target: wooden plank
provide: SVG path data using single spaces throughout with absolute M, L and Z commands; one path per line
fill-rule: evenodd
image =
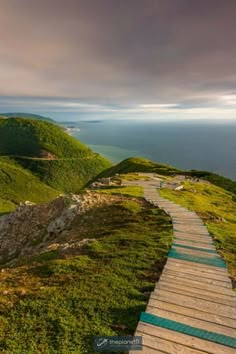
M 225 281 L 229 283 L 231 286 L 231 281 L 228 275 L 215 274 L 214 272 L 205 270 L 202 270 L 198 268 L 185 267 L 185 268 L 176 267 L 173 265 L 169 265 L 169 264 L 165 266 L 165 270 L 168 270 L 173 271 L 178 273 L 191 274 L 196 276 L 201 277 L 218 280 L 221 281 Z
M 213 241 L 211 237 L 209 235 L 203 234 L 205 235 L 195 234 L 191 234 L 187 232 L 178 232 L 174 230 L 173 229 L 173 233 L 175 237 L 182 238 L 184 240 L 190 240 L 194 241 L 207 243 L 213 245 Z
M 166 352 L 163 352 L 159 350 L 153 349 L 145 345 L 142 346 L 142 351 L 133 351 L 133 350 L 128 353 L 132 354 L 166 354 Z
M 208 242 L 206 239 L 203 239 L 197 240 L 193 238 L 188 238 L 188 236 L 179 236 L 174 233 L 173 235 L 174 237 L 174 242 L 179 243 L 183 243 L 181 242 L 188 244 L 189 242 L 191 246 L 192 245 L 196 247 L 199 245 L 199 247 L 203 247 L 215 249 L 215 247 L 211 240 L 209 238 Z
M 203 242 L 207 242 L 212 244 L 213 242 L 212 238 L 208 235 L 204 234 L 197 234 L 185 232 L 179 231 L 174 230 L 174 236 L 178 237 L 182 237 L 182 238 L 187 240 L 190 239 L 201 241 Z
M 236 307 L 236 298 L 228 298 L 227 296 L 223 297 L 223 295 L 219 295 L 213 294 L 209 291 L 202 289 L 189 288 L 189 287 L 182 285 L 176 285 L 170 284 L 167 282 L 164 281 L 157 283 L 154 293 L 157 289 L 163 289 L 167 291 L 174 292 L 177 294 L 181 294 L 195 297 L 196 298 L 208 300 L 218 304 L 227 305 L 234 307 Z
M 177 227 L 185 230 L 186 229 L 190 230 L 188 231 L 204 232 L 208 232 L 207 228 L 205 227 L 207 226 L 201 225 L 191 225 L 191 223 L 187 224 L 174 224 L 174 225 L 177 230 Z
M 228 274 L 226 269 L 218 267 L 207 265 L 199 263 L 197 265 L 196 263 L 196 268 L 212 269 L 213 271 L 221 273 Z M 193 262 L 191 262 L 183 260 L 178 259 L 168 258 L 167 263 L 170 264 L 170 263 L 172 264 L 174 263 L 179 264 L 179 265 L 184 267 L 185 265 L 193 267 Z
M 161 276 L 159 282 L 166 281 L 164 282 L 179 284 L 186 286 L 188 286 L 194 288 L 208 290 L 214 293 L 219 294 L 223 294 L 231 297 L 235 297 L 235 293 L 230 289 L 213 285 L 209 284 L 204 284 L 199 281 L 194 281 L 182 278 L 183 279 L 176 278 L 172 278 Z
M 175 251 L 185 254 L 200 256 L 211 258 L 217 258 L 221 259 L 219 255 L 217 253 L 213 253 L 201 251 L 193 249 L 184 248 L 179 246 L 172 246 L 171 249 L 173 249 Z
M 157 299 L 158 298 L 162 300 L 168 299 L 168 301 L 176 304 L 181 305 L 181 304 L 187 307 L 198 309 L 201 309 L 203 312 L 216 313 L 227 318 L 236 319 L 236 308 L 231 306 L 225 305 L 220 305 L 207 300 L 197 299 L 191 296 L 178 294 L 178 296 L 175 294 L 165 290 L 159 289 L 155 289 L 158 291 L 156 292 L 151 293 L 151 298 Z
M 138 328 L 138 333 L 143 333 L 154 336 L 158 338 L 162 338 L 193 349 L 213 354 L 235 354 L 235 349 L 218 344 L 208 341 L 187 335 L 174 331 L 155 326 L 141 322 L 140 321 Z M 191 353 L 190 351 L 185 353 Z M 175 354 L 175 352 L 170 353 Z
M 204 241 L 211 241 L 211 242 L 213 241 L 211 236 L 208 234 L 202 234 L 194 233 L 190 233 L 186 231 L 180 231 L 174 230 L 175 235 L 178 236 L 192 237 L 203 238 L 206 240 Z
M 198 319 L 191 316 L 187 316 L 183 314 L 179 314 L 174 312 L 158 308 L 157 307 L 147 306 L 146 312 L 150 313 L 154 315 L 174 321 L 188 325 L 197 328 L 216 333 L 221 334 L 223 334 L 227 336 L 235 337 L 235 329 L 224 326 L 214 323 L 206 321 L 204 319 Z
M 236 325 L 236 321 L 233 319 L 226 318 L 218 314 L 214 314 L 208 313 L 201 311 L 201 309 L 194 309 L 186 307 L 186 306 L 174 304 L 170 302 L 167 300 L 164 301 L 159 299 L 150 298 L 149 303 L 148 301 L 147 309 L 150 307 L 154 307 L 154 308 L 166 310 L 171 312 L 198 319 L 207 321 L 214 324 L 218 324 L 225 327 L 229 330 L 227 333 L 230 333 L 230 337 L 233 333 L 233 338 L 235 335 Z
M 151 348 L 153 349 L 155 354 L 158 353 L 164 352 L 165 353 L 172 354 L 176 353 L 187 354 L 200 354 L 205 353 L 191 348 L 187 348 L 184 346 L 180 344 L 173 342 L 173 341 L 154 336 L 144 333 L 137 331 L 135 335 L 137 335 L 142 336 L 143 340 L 143 342 L 146 348 Z M 130 352 L 130 354 L 134 353 Z M 149 351 L 146 352 L 149 353 Z M 142 352 L 143 354 L 143 349 Z
M 204 226 L 204 228 L 200 228 L 185 226 L 179 225 L 181 224 L 174 224 L 173 227 L 174 231 L 185 232 L 189 233 L 190 234 L 204 235 L 208 236 L 209 234 L 209 233 L 205 228 Z
M 213 279 L 205 278 L 197 276 L 191 274 L 187 274 L 173 271 L 166 268 L 166 270 L 164 267 L 163 274 L 163 275 L 168 276 L 169 280 L 171 278 L 179 278 L 180 280 L 184 278 L 184 279 L 197 281 L 201 283 L 203 284 L 201 285 L 207 284 L 214 285 L 230 289 L 232 289 L 232 285 L 226 281 L 220 281 Z
M 174 226 L 187 226 L 185 225 L 191 226 L 189 225 L 198 227 L 200 226 L 205 227 L 202 222 L 200 222 L 197 220 L 192 220 L 192 219 L 190 220 L 186 218 L 185 219 L 177 218 L 179 219 L 175 218 L 172 218 L 172 222 Z
M 203 242 L 199 242 L 199 240 L 197 243 L 190 241 L 192 240 L 188 240 L 182 239 L 184 240 L 178 240 L 177 242 L 177 240 L 174 242 L 182 245 L 197 247 L 199 247 L 207 250 L 215 250 L 215 246 L 211 244 L 207 245 L 207 244 Z M 176 239 L 175 236 L 174 238 Z

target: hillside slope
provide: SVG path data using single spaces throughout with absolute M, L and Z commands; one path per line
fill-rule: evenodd
M 172 166 L 157 163 L 150 160 L 138 157 L 133 157 L 124 160 L 118 164 L 102 172 L 98 177 L 100 178 L 107 177 L 111 177 L 117 174 L 124 174 L 136 172 L 156 173 L 165 176 L 179 175 L 184 175 L 203 179 L 211 183 L 235 194 L 236 194 L 236 182 L 230 179 L 208 171 L 201 171 L 195 170 L 187 171 L 178 169 Z
M 94 152 L 86 146 L 67 134 L 62 128 L 48 122 L 26 119 L 16 118 L 0 119 L 0 171 L 2 175 L 11 175 L 11 183 L 7 182 L 2 178 L 1 183 L 1 190 L 5 190 L 4 196 L 0 195 L 4 199 L 17 204 L 25 195 L 24 200 L 28 200 L 38 202 L 42 200 L 48 200 L 48 192 L 51 191 L 53 195 L 57 195 L 61 192 L 68 192 L 77 193 L 89 181 L 102 171 L 111 166 L 109 161 Z
M 18 118 L 13 118 L 9 119 L 0 119 L 0 155 L 11 155 L 44 158 L 61 158 L 84 157 L 89 156 L 93 153 L 88 147 L 67 134 L 58 126 L 48 122 L 39 121 L 35 120 Z
M 24 113 L 15 112 L 11 113 L 0 113 L 0 116 L 7 118 L 14 118 L 16 117 L 30 119 L 34 119 L 38 120 L 47 121 L 53 123 L 54 121 L 53 119 L 36 114 L 28 113 Z
M 0 351 L 6 354 L 41 353 L 63 354 L 67 353 L 90 354 L 95 353 L 92 346 L 93 335 L 133 335 L 139 318 L 140 311 L 144 310 L 149 296 L 161 272 L 170 246 L 172 231 L 170 219 L 164 212 L 141 199 L 134 196 L 129 188 L 130 197 L 125 197 L 120 189 L 120 195 L 100 195 L 96 193 L 89 193 L 78 197 L 78 206 L 74 207 L 75 201 L 64 203 L 62 197 L 46 205 L 29 207 L 17 212 L 9 225 L 2 229 L 0 223 L 0 236 L 3 248 L 0 252 L 0 262 L 17 257 L 17 266 L 6 267 L 0 274 Z M 57 232 L 57 228 L 52 229 L 52 225 L 63 225 L 59 220 L 65 220 L 66 213 L 75 210 L 74 220 L 64 224 L 64 232 Z M 8 235 L 12 235 L 10 240 Z
M 28 171 L 24 169 L 20 166 L 7 159 L 0 158 L 0 212 L 8 212 L 14 210 L 15 208 L 20 202 L 29 201 L 36 203 L 46 202 L 55 198 L 59 195 L 59 192 L 41 182 L 38 178 Z

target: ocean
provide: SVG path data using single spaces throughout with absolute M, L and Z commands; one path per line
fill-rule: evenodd
M 171 165 L 181 169 L 192 169 L 212 171 L 230 178 L 236 181 L 236 122 L 218 123 L 197 121 L 193 122 L 151 122 L 125 120 L 117 121 L 86 121 L 66 123 L 65 126 L 72 128 L 70 133 L 82 142 L 87 144 L 95 151 L 101 154 L 116 163 L 128 157 L 135 156 L 145 157 L 154 161 Z

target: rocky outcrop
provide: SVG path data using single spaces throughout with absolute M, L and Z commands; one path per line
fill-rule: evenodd
M 77 195 L 61 196 L 49 203 L 38 205 L 28 202 L 20 205 L 15 212 L 0 217 L 0 264 L 8 266 L 15 263 L 16 258 L 30 256 L 40 253 L 44 250 L 48 250 L 49 245 L 59 241 L 61 251 L 71 249 L 74 247 L 81 246 L 83 242 L 80 241 L 80 245 L 69 243 L 63 239 L 64 233 L 69 227 L 75 216 L 80 215 L 97 205 L 106 203 L 106 196 L 89 191 L 83 194 Z

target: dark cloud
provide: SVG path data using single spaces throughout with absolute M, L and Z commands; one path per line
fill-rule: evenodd
M 193 106 L 212 104 L 220 96 L 236 92 L 236 48 L 234 44 L 236 29 L 236 0 L 206 0 L 191 1 L 187 0 L 61 0 L 0 0 L 0 96 L 50 97 L 67 98 L 104 104 L 138 105 L 144 103 L 179 102 L 184 106 L 187 102 L 194 102 Z

